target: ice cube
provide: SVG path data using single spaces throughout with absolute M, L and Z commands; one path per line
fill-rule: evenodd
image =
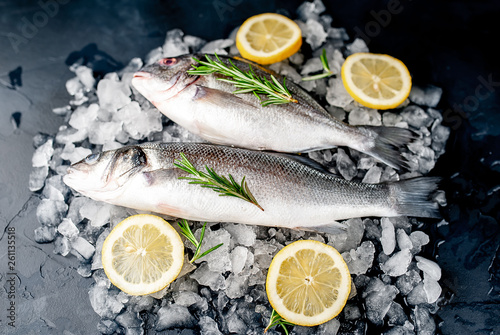
M 407 303 L 411 305 L 417 305 L 427 303 L 428 299 L 427 294 L 424 289 L 424 284 L 422 280 L 421 282 L 419 282 L 407 296 Z
M 287 80 L 290 79 L 295 82 L 300 82 L 302 77 L 300 75 L 295 69 L 295 68 L 290 65 L 287 62 L 283 61 L 281 62 L 275 63 L 269 66 L 269 70 L 270 69 L 282 75 L 287 77 Z
M 424 306 L 414 306 L 416 307 L 412 310 L 411 317 L 413 319 L 415 327 L 416 334 L 423 334 L 428 335 L 435 334 L 436 329 L 436 325 L 434 320 L 429 311 L 428 307 Z
M 75 237 L 79 232 L 79 230 L 72 221 L 72 220 L 68 218 L 64 218 L 58 226 L 57 229 L 60 234 L 69 238 Z
M 102 247 L 104 242 L 106 238 L 109 234 L 111 229 L 107 228 L 100 234 L 96 242 L 95 248 L 96 248 L 91 267 L 91 270 L 103 269 L 102 260 Z
M 408 235 L 407 235 L 403 229 L 397 229 L 396 236 L 397 243 L 401 251 L 402 250 L 407 249 L 411 249 L 413 245 L 412 244 L 411 240 Z
M 308 75 L 312 73 L 319 72 L 323 70 L 323 66 L 321 61 L 320 58 L 311 58 L 306 62 L 302 68 L 300 73 L 303 75 Z
M 39 223 L 43 225 L 53 226 L 57 226 L 61 222 L 65 215 L 68 209 L 68 207 L 64 201 L 55 201 L 47 199 L 42 199 L 37 208 L 36 213 L 37 218 Z
M 381 235 L 381 229 L 378 223 L 370 219 L 364 219 L 363 223 L 365 227 L 365 237 L 368 239 L 375 241 L 380 241 Z
M 375 251 L 375 247 L 371 241 L 364 241 L 356 250 L 351 248 L 351 251 L 342 253 L 342 255 L 348 267 L 351 274 L 357 275 L 361 274 L 365 274 L 372 265 L 374 257 Z
M 71 115 L 70 119 L 68 122 L 73 128 L 78 129 L 84 129 L 89 128 L 94 121 L 97 117 L 99 109 L 99 104 L 94 103 L 87 106 L 81 106 L 76 109 Z
M 95 144 L 106 144 L 107 142 L 111 142 L 115 140 L 122 130 L 123 122 L 112 121 L 110 122 L 104 122 L 94 121 L 90 127 L 88 135 L 90 143 Z
M 82 147 L 77 147 L 72 143 L 67 143 L 61 153 L 61 157 L 62 159 L 70 161 L 71 165 L 81 160 L 91 154 L 92 152 L 90 149 Z
M 239 298 L 245 295 L 249 286 L 248 284 L 249 274 L 235 274 L 231 273 L 227 279 L 226 284 L 226 288 L 225 292 L 229 298 L 234 299 Z
M 230 333 L 241 334 L 245 334 L 247 330 L 249 327 L 236 313 L 232 313 L 226 320 L 227 328 Z
M 53 113 L 57 115 L 64 116 L 68 114 L 71 110 L 71 106 L 67 105 L 66 106 L 53 108 L 52 111 Z
M 302 31 L 303 36 L 305 36 L 305 41 L 310 45 L 312 50 L 314 50 L 318 48 L 325 42 L 328 35 L 325 31 L 322 25 L 317 21 L 313 19 L 308 19 L 305 24 L 304 28 Z
M 450 134 L 450 128 L 437 123 L 434 123 L 431 129 L 432 138 L 433 142 L 445 143 L 448 139 Z
M 56 231 L 55 227 L 51 226 L 43 226 L 36 228 L 34 231 L 34 240 L 38 243 L 46 243 L 51 242 L 55 239 L 56 235 Z
M 29 176 L 28 187 L 30 191 L 35 192 L 43 188 L 44 186 L 46 177 L 48 176 L 49 170 L 48 166 L 43 166 L 41 167 L 36 167 L 32 169 Z
M 380 265 L 380 268 L 388 275 L 394 277 L 400 276 L 406 273 L 407 269 L 411 262 L 412 258 L 412 254 L 407 248 L 396 253 L 383 264 Z
M 138 102 L 134 101 L 122 108 L 116 113 L 113 116 L 113 120 L 123 122 L 123 128 L 133 139 L 140 140 L 154 132 L 158 132 L 162 130 L 161 114 L 157 110 L 149 109 L 141 110 Z
M 433 303 L 437 301 L 441 294 L 442 290 L 437 280 L 433 279 L 432 277 L 428 276 L 424 273 L 423 286 L 423 288 L 426 294 L 428 304 L 429 303 Z
M 131 102 L 130 96 L 131 94 L 130 87 L 124 83 L 110 79 L 103 79 L 98 82 L 97 88 L 97 96 L 99 100 L 99 105 L 103 108 L 111 111 L 115 111 L 123 107 Z
M 242 246 L 236 246 L 231 252 L 231 256 L 232 272 L 237 275 L 238 274 L 242 271 L 245 265 L 247 259 L 248 253 L 248 249 Z
M 248 247 L 252 246 L 255 242 L 256 237 L 255 232 L 253 226 L 235 223 L 229 223 L 224 225 L 224 229 L 226 229 L 234 240 L 237 242 L 235 243 Z
M 95 78 L 94 78 L 92 69 L 85 66 L 77 66 L 74 70 L 75 73 L 80 82 L 81 82 L 87 91 L 89 91 L 93 89 L 95 84 Z
M 347 56 L 355 53 L 365 52 L 369 52 L 369 50 L 364 40 L 360 38 L 356 38 L 352 43 L 347 45 L 346 48 L 346 54 Z
M 101 319 L 97 325 L 97 330 L 102 334 L 108 335 L 112 335 L 115 334 L 118 328 L 118 324 L 115 322 L 111 320 L 107 319 Z
M 364 177 L 361 183 L 376 184 L 380 183 L 382 175 L 382 168 L 378 167 L 379 166 L 373 165 L 367 172 Z
M 230 39 L 220 39 L 209 42 L 202 47 L 200 52 L 205 54 L 209 54 L 226 55 L 228 54 L 225 48 L 227 48 L 233 45 L 234 41 Z
M 198 322 L 198 324 L 201 330 L 201 335 L 222 335 L 218 327 L 217 322 L 210 317 L 205 315 L 206 316 L 201 316 Z
M 342 108 L 329 105 L 327 105 L 326 108 L 330 115 L 331 115 L 335 118 L 341 121 L 344 121 L 345 119 L 346 111 Z
M 356 248 L 360 245 L 364 232 L 364 225 L 363 221 L 359 218 L 355 218 L 344 221 L 343 223 L 347 228 L 347 229 L 336 234 L 327 234 L 328 240 L 327 244 L 332 246 L 337 249 L 340 253 L 351 250 Z
M 176 304 L 172 304 L 160 308 L 157 313 L 158 319 L 157 318 L 156 330 L 160 331 L 173 328 L 190 328 L 194 326 L 197 320 L 192 316 L 187 307 Z
M 35 167 L 39 167 L 48 166 L 50 158 L 51 158 L 54 151 L 53 144 L 53 140 L 54 139 L 50 138 L 42 145 L 37 148 L 34 153 L 32 157 L 32 166 Z
M 155 303 L 155 299 L 153 297 L 149 296 L 129 296 L 130 298 L 129 305 L 131 305 L 127 308 L 132 311 L 137 313 L 138 312 L 147 311 L 151 309 Z
M 80 214 L 84 217 L 90 220 L 91 225 L 95 227 L 100 227 L 104 225 L 109 222 L 110 218 L 110 210 L 112 206 L 104 203 L 91 200 L 86 202 L 80 209 Z
M 421 282 L 421 278 L 419 274 L 416 270 L 409 270 L 408 272 L 397 278 L 396 282 L 396 286 L 401 293 L 401 294 L 405 296 L 411 292 L 417 284 Z
M 163 58 L 163 51 L 162 47 L 158 47 L 154 49 L 153 49 L 145 56 L 145 60 L 144 61 L 145 65 L 149 65 Z
M 85 239 L 81 237 L 77 237 L 71 244 L 73 250 L 77 252 L 80 255 L 87 260 L 91 258 L 95 251 L 95 247 L 91 244 Z
M 193 53 L 198 53 L 201 48 L 206 44 L 205 40 L 199 37 L 190 35 L 185 35 L 183 39 L 184 43 L 186 43 L 192 54 Z
M 67 127 L 66 125 L 62 125 L 59 129 L 58 133 L 56 135 L 56 142 L 61 144 L 82 142 L 82 141 L 86 139 L 88 135 L 88 133 L 86 129 L 82 130 L 78 130 L 71 127 Z
M 90 277 L 92 273 L 91 269 L 90 264 L 80 264 L 77 269 L 77 273 L 81 276 L 85 278 L 86 278 Z
M 297 9 L 297 14 L 300 20 L 305 21 L 309 19 L 318 20 L 319 18 L 319 14 L 323 13 L 326 9 L 324 5 L 321 0 L 315 0 L 312 2 L 304 1 Z
M 401 115 L 390 112 L 384 112 L 382 115 L 382 122 L 384 126 L 394 126 L 403 120 L 402 116 Z
M 353 100 L 352 96 L 346 91 L 341 79 L 336 77 L 328 79 L 328 84 L 327 88 L 326 99 L 329 104 L 333 106 L 344 108 L 352 102 Z
M 55 238 L 54 247 L 54 253 L 64 256 L 68 255 L 71 249 L 70 243 L 68 237 L 59 236 Z
M 389 220 L 390 219 L 385 217 L 381 219 L 381 221 L 382 233 L 380 242 L 381 242 L 383 250 L 386 255 L 391 255 L 395 248 L 396 242 L 395 235 L 395 231 L 393 223 Z
M 45 188 L 43 195 L 47 198 L 51 200 L 67 200 L 71 194 L 71 190 L 63 181 L 62 176 L 56 175 L 51 177 L 46 180 L 46 187 L 50 189 L 45 194 Z
M 202 263 L 191 275 L 191 278 L 195 279 L 200 285 L 207 286 L 213 291 L 218 291 L 225 288 L 226 285 L 224 277 L 219 273 L 211 271 L 206 263 Z
M 125 307 L 122 303 L 118 301 L 116 297 L 117 293 L 116 291 L 110 291 L 104 286 L 94 284 L 89 291 L 89 297 L 91 305 L 95 312 L 102 318 L 114 319 Z
M 65 85 L 66 87 L 67 92 L 72 96 L 75 96 L 77 93 L 82 91 L 83 90 L 83 86 L 78 77 L 73 77 L 67 81 Z
M 126 335 L 130 335 L 128 331 L 135 328 L 137 329 L 141 327 L 142 321 L 138 316 L 137 313 L 130 311 L 127 310 L 117 316 L 115 320 L 123 327 L 126 329 Z
M 213 231 L 208 227 L 205 232 L 202 249 L 201 248 L 200 254 L 212 248 L 221 243 L 224 244 L 214 251 L 211 252 L 195 262 L 198 263 L 206 261 L 211 272 L 220 273 L 232 270 L 229 249 L 231 241 L 231 236 L 229 232 L 223 228 Z M 196 231 L 196 235 L 199 239 L 199 235 L 201 232 L 201 228 Z
M 415 86 L 414 84 L 410 92 L 409 99 L 413 102 L 420 105 L 431 107 L 436 107 L 440 101 L 443 90 L 440 88 L 433 85 L 429 85 L 425 87 Z
M 347 303 L 344 308 L 343 310 L 344 316 L 346 320 L 356 320 L 362 317 L 361 312 L 358 306 L 354 304 L 351 303 Z
M 410 251 L 414 254 L 418 254 L 421 250 L 423 246 L 428 244 L 430 240 L 428 235 L 426 233 L 419 231 L 415 231 L 411 233 L 409 237 L 412 242 L 413 247 Z
M 404 108 L 400 114 L 404 121 L 414 128 L 419 129 L 422 127 L 428 127 L 432 124 L 433 120 L 423 109 L 415 105 L 411 105 Z
M 377 278 L 372 278 L 365 293 L 364 292 L 365 300 L 366 314 L 368 319 L 373 323 L 377 325 L 382 325 L 385 316 L 389 310 L 398 292 L 397 288 L 391 285 L 385 285 Z
M 121 71 L 120 69 L 120 74 L 133 73 L 141 69 L 144 65 L 142 59 L 138 57 L 134 57 L 136 58 L 132 58 L 126 66 Z M 122 76 L 122 82 L 124 82 L 125 81 Z
M 169 31 L 168 30 L 165 41 L 163 45 L 163 57 L 175 57 L 189 53 L 189 49 L 187 44 L 183 40 L 184 33 L 179 29 L 174 29 Z
M 188 307 L 194 304 L 199 303 L 202 301 L 202 296 L 201 298 L 198 294 L 191 291 L 178 291 L 173 293 L 173 298 L 176 304 L 181 306 Z
M 348 120 L 350 125 L 365 125 L 378 126 L 382 125 L 381 116 L 379 112 L 375 109 L 361 108 L 356 108 L 349 113 Z
M 402 306 L 398 303 L 393 301 L 387 313 L 388 320 L 388 324 L 392 326 L 394 325 L 398 325 L 403 326 L 408 320 L 408 318 Z
M 339 148 L 336 154 L 334 155 L 336 159 L 336 166 L 342 176 L 347 180 L 352 180 L 357 174 L 357 170 L 356 166 L 349 156 L 347 155 L 343 149 Z
M 424 272 L 424 274 L 433 279 L 436 281 L 440 280 L 441 276 L 441 269 L 438 264 L 432 261 L 420 256 L 414 256 L 417 261 L 417 267 Z

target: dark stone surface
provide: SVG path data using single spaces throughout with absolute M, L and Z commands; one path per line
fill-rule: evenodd
M 74 76 L 66 66 L 79 57 L 92 62 L 95 71 L 102 73 L 118 68 L 134 57 L 144 57 L 149 50 L 162 44 L 167 30 L 179 27 L 189 34 L 208 39 L 225 38 L 231 30 L 252 14 L 271 11 L 288 11 L 293 17 L 295 9 L 302 1 L 253 1 L 231 0 L 201 1 L 165 1 L 44 0 L 38 1 L 0 1 L 0 143 L 0 272 L 0 333 L 31 334 L 96 334 L 99 317 L 92 311 L 87 293 L 92 280 L 80 277 L 76 271 L 77 262 L 72 256 L 64 257 L 53 254 L 53 246 L 35 243 L 33 230 L 40 226 L 34 214 L 40 197 L 30 192 L 27 185 L 33 151 L 32 137 L 39 132 L 54 134 L 63 120 L 51 112 L 52 108 L 65 106 L 70 98 L 64 87 L 66 80 Z M 443 271 L 442 283 L 447 296 L 453 299 L 436 314 L 444 321 L 439 328 L 443 334 L 500 333 L 500 241 L 499 224 L 500 142 L 499 61 L 495 51 L 499 32 L 500 2 L 491 0 L 410 1 L 333 0 L 324 2 L 335 26 L 347 28 L 350 36 L 363 36 L 372 52 L 388 53 L 403 60 L 409 68 L 416 83 L 437 85 L 445 90 L 439 107 L 445 111 L 445 122 L 453 129 L 445 154 L 431 174 L 443 176 L 449 207 L 442 213 L 450 225 L 430 228 L 435 245 L 423 251 L 430 256 L 435 255 Z M 8 282 L 8 228 L 15 228 L 16 244 L 16 329 L 8 326 L 6 298 L 10 288 Z M 54 4 L 45 16 L 41 4 Z

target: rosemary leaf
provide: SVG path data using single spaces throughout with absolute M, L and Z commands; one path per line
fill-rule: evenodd
M 235 94 L 249 93 L 253 92 L 259 99 L 264 107 L 272 104 L 283 104 L 293 102 L 298 104 L 298 100 L 294 99 L 285 84 L 285 78 L 282 84 L 271 74 L 271 81 L 264 77 L 258 77 L 250 64 L 248 72 L 240 69 L 229 59 L 229 66 L 222 62 L 217 54 L 215 54 L 216 60 L 211 59 L 208 55 L 205 55 L 206 61 L 199 60 L 193 57 L 193 60 L 201 65 L 193 65 L 193 69 L 188 70 L 187 73 L 194 75 L 208 75 L 217 73 L 230 78 L 216 78 L 219 80 L 233 84 L 240 89 L 233 92 Z M 263 101 L 259 95 L 267 96 L 267 99 Z
M 328 77 L 333 75 L 333 73 L 330 68 L 328 62 L 326 54 L 326 49 L 323 49 L 322 56 L 321 54 L 320 58 L 323 68 L 323 73 L 318 74 L 302 78 L 302 81 L 310 81 Z

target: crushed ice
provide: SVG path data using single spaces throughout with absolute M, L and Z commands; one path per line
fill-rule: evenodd
M 219 243 L 225 245 L 200 260 L 195 267 L 183 270 L 184 274 L 165 289 L 149 296 L 130 296 L 112 286 L 102 270 L 101 249 L 105 238 L 116 224 L 137 211 L 93 201 L 70 190 L 61 180 L 68 166 L 91 153 L 146 141 L 184 142 L 200 140 L 162 115 L 130 85 L 132 74 L 144 64 L 150 64 L 163 57 L 172 57 L 187 53 L 200 52 L 237 55 L 234 41 L 236 29 L 225 39 L 207 42 L 195 36 L 186 35 L 179 29 L 168 31 L 164 45 L 150 51 L 143 61 L 135 57 L 120 73 L 109 73 L 97 83 L 91 68 L 76 64 L 69 69 L 76 75 L 66 83 L 66 89 L 72 97 L 68 105 L 52 110 L 66 120 L 55 136 L 40 134 L 34 137 L 35 152 L 32 159 L 33 169 L 29 179 L 29 190 L 40 193 L 42 198 L 36 213 L 40 226 L 35 231 L 35 240 L 40 243 L 54 243 L 54 253 L 69 257 L 74 256 L 79 262 L 77 273 L 95 280 L 88 292 L 92 307 L 101 318 L 96 330 L 103 334 L 144 334 L 146 328 L 158 331 L 177 329 L 176 335 L 186 328 L 197 329 L 201 334 L 262 333 L 268 321 L 271 310 L 265 291 L 266 273 L 273 256 L 284 246 L 298 239 L 314 239 L 331 245 L 341 252 L 351 272 L 354 284 L 351 296 L 343 312 L 336 318 L 318 327 L 294 327 L 291 334 L 336 334 L 340 328 L 362 333 L 374 325 L 387 334 L 435 333 L 436 327 L 433 315 L 437 310 L 442 291 L 440 284 L 441 270 L 437 263 L 418 254 L 430 241 L 429 236 L 417 229 L 418 221 L 406 218 L 347 219 L 348 228 L 335 235 L 229 223 L 207 225 L 204 250 Z M 270 68 L 295 81 L 318 98 L 332 115 L 353 125 L 381 125 L 408 128 L 421 135 L 404 154 L 412 168 L 402 174 L 364 154 L 344 148 L 312 152 L 308 155 L 345 179 L 373 183 L 403 179 L 428 173 L 444 150 L 451 130 L 441 124 L 441 112 L 436 109 L 443 91 L 436 86 L 413 87 L 409 99 L 394 111 L 380 111 L 364 107 L 355 102 L 345 90 L 338 74 L 345 57 L 353 53 L 369 51 L 366 45 L 360 38 L 348 43 L 349 38 L 344 29 L 331 27 L 332 17 L 322 14 L 325 8 L 321 0 L 301 4 L 297 11 L 297 22 L 302 30 L 305 41 L 312 49 L 313 57 L 307 60 L 300 52 Z M 319 56 L 326 48 L 330 67 L 336 76 L 311 82 L 300 82 L 300 77 L 323 71 Z M 435 198 L 442 206 L 447 204 L 442 192 Z M 200 233 L 201 223 L 196 223 L 195 235 Z

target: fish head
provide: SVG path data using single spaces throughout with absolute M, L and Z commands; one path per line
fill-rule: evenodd
M 80 161 L 68 167 L 67 174 L 63 177 L 63 181 L 70 187 L 86 196 L 98 201 L 108 201 L 117 197 L 124 191 L 125 187 L 133 177 L 148 166 L 147 154 L 138 146 L 129 146 L 123 148 L 92 154 Z
M 133 86 L 143 95 L 155 105 L 171 98 L 198 79 L 198 76 L 188 74 L 187 72 L 195 62 L 190 55 L 184 55 L 179 57 L 165 58 L 161 59 L 154 63 L 146 66 L 134 74 L 132 81 Z

